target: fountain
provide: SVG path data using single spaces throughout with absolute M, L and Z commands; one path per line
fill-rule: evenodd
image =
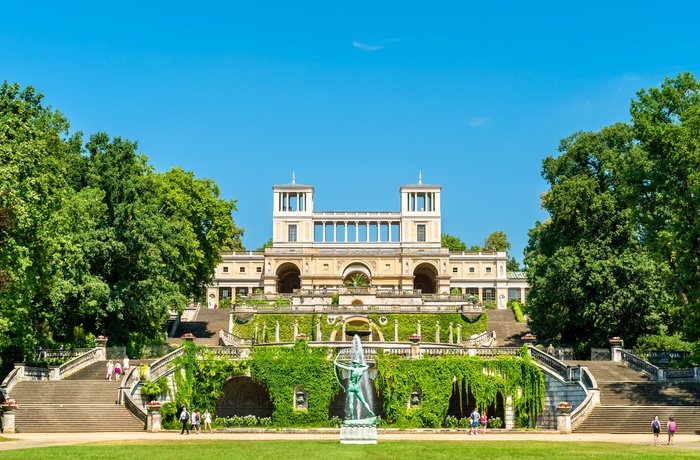
M 366 372 L 369 367 L 366 363 L 361 341 L 359 335 L 354 335 L 352 342 L 352 348 L 341 350 L 335 358 L 334 363 L 338 383 L 342 386 L 341 379 L 338 375 L 338 370 L 348 374 L 348 383 L 345 389 L 347 394 L 346 417 L 341 427 L 340 442 L 344 444 L 375 444 L 377 439 L 376 422 L 376 416 L 371 408 L 373 397 L 370 380 Z M 370 416 L 361 418 L 363 408 Z

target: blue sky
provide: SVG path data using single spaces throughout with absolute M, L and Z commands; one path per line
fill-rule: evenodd
M 271 2 L 160 2 L 108 2 L 15 2 L 4 6 L 0 38 L 0 78 L 34 87 L 46 95 L 45 102 L 62 111 L 75 129 L 88 134 L 101 131 L 135 140 L 156 170 L 164 171 L 176 165 L 219 183 L 223 197 L 239 199 L 233 220 L 246 230 L 243 241 L 248 249 L 256 249 L 271 236 L 272 185 L 290 182 L 293 170 L 298 182 L 315 186 L 316 211 L 399 211 L 399 186 L 416 182 L 421 171 L 424 182 L 442 185 L 443 232 L 460 237 L 469 245 L 481 244 L 492 231 L 503 230 L 512 244 L 511 254 L 520 260 L 534 221 L 546 219 L 538 197 L 548 188 L 540 176 L 542 159 L 557 154 L 559 140 L 575 132 L 595 130 L 615 122 L 629 120 L 629 103 L 639 89 L 659 85 L 665 77 L 687 71 L 700 74 L 699 4 L 695 2 L 551 2 L 528 4 L 521 2 Z

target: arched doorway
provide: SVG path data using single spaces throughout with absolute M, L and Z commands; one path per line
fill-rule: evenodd
M 458 385 L 458 382 L 454 382 L 451 397 L 450 397 L 448 410 L 446 415 L 455 417 L 459 419 L 469 417 L 476 406 L 475 398 L 471 390 L 467 391 L 468 383 L 463 380 L 461 385 Z M 498 417 L 505 423 L 505 405 L 502 393 L 498 391 L 495 402 L 487 407 L 477 407 L 480 412 L 486 411 L 489 418 Z
M 420 289 L 423 294 L 432 294 L 437 292 L 437 282 L 436 284 L 437 271 L 433 265 L 425 263 L 418 265 L 414 271 L 413 289 Z
M 360 263 L 350 263 L 345 269 L 342 275 L 343 279 L 343 283 L 345 286 L 360 287 L 369 287 L 371 284 L 371 273 L 368 267 Z
M 291 294 L 295 289 L 299 289 L 301 285 L 300 276 L 300 269 L 296 265 L 289 263 L 281 265 L 277 271 L 277 276 L 278 280 L 277 284 L 277 292 L 282 293 Z
M 259 418 L 264 417 L 271 417 L 273 408 L 268 391 L 261 385 L 253 381 L 251 377 L 245 376 L 238 376 L 228 381 L 224 386 L 222 396 L 217 400 L 216 407 L 216 416 L 221 417 L 254 415 Z

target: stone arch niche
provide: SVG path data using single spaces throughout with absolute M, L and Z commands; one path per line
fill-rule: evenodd
M 372 275 L 371 271 L 367 266 L 362 263 L 357 262 L 353 262 L 344 269 L 342 273 L 343 284 L 346 285 L 351 282 L 353 276 L 360 274 L 365 276 L 368 282 L 368 286 L 371 285 Z
M 437 280 L 436 280 L 438 273 L 436 268 L 432 265 L 428 263 L 422 263 L 416 267 L 413 273 L 414 277 L 413 286 L 414 289 L 420 289 L 423 294 L 433 294 L 437 292 Z
M 259 418 L 264 417 L 271 417 L 273 408 L 268 391 L 261 385 L 253 381 L 251 377 L 245 376 L 233 377 L 223 387 L 223 395 L 217 400 L 216 407 L 216 416 L 221 417 L 254 415 Z
M 330 341 L 341 341 L 343 332 L 342 325 L 344 322 L 346 334 L 345 341 L 352 341 L 353 333 L 348 331 L 361 331 L 360 336 L 360 340 L 364 342 L 369 341 L 383 342 L 385 340 L 383 334 L 376 325 L 365 316 L 352 316 L 344 319 L 339 327 L 332 332 L 330 336 Z M 371 340 L 369 333 L 369 324 L 372 324 L 371 333 Z
M 277 292 L 281 294 L 291 294 L 295 289 L 299 289 L 301 285 L 301 279 L 300 281 L 301 271 L 295 264 L 289 263 L 285 263 L 280 266 L 277 271 Z
M 470 416 L 473 410 L 476 406 L 476 400 L 471 390 L 467 391 L 468 382 L 463 381 L 461 387 L 461 396 L 459 393 L 459 387 L 455 381 L 453 384 L 452 393 L 450 397 L 448 410 L 446 415 L 452 416 L 459 419 Z M 505 400 L 500 390 L 499 390 L 496 396 L 495 402 L 487 407 L 486 411 L 488 418 L 499 417 L 505 425 Z M 484 407 L 479 407 L 479 411 L 483 411 Z

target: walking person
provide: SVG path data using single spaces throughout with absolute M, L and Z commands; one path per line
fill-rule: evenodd
M 488 417 L 486 413 L 487 412 L 485 412 L 481 414 L 480 419 L 481 430 L 481 434 L 486 434 L 486 430 L 488 422 Z
M 200 431 L 200 414 L 198 409 L 195 409 L 192 416 L 192 426 L 196 434 L 198 435 Z
M 659 446 L 660 423 L 658 416 L 655 416 L 651 424 L 652 432 L 654 436 L 654 446 Z
M 673 446 L 673 438 L 676 431 L 676 424 L 673 416 L 670 416 L 667 423 L 668 435 L 668 441 L 667 445 Z
M 123 359 L 122 369 L 122 373 L 125 374 L 127 373 L 130 367 L 130 361 L 128 357 L 128 356 L 125 355 Z
M 108 380 L 112 380 L 112 376 L 114 369 L 114 364 L 112 360 L 109 360 L 106 366 L 106 375 L 105 379 Z
M 213 432 L 211 424 L 211 415 L 207 408 L 205 411 L 203 415 L 204 419 L 204 430 L 209 430 L 209 433 L 213 433 Z
M 475 407 L 470 417 L 471 421 L 470 435 L 476 435 L 478 434 L 478 430 L 480 415 L 476 407 Z
M 120 380 L 120 376 L 122 371 L 120 362 L 118 361 L 116 361 L 114 368 L 115 380 L 118 381 Z
M 190 416 L 187 410 L 184 406 L 178 420 L 182 422 L 182 427 L 181 434 L 184 434 L 186 430 L 188 436 L 190 434 L 189 431 L 188 424 Z

